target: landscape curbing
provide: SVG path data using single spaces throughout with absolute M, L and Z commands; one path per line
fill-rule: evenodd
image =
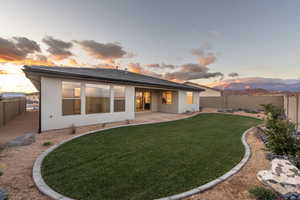
M 42 164 L 45 157 L 51 152 L 63 144 L 80 137 L 97 132 L 103 131 L 116 128 L 149 124 L 164 123 L 162 122 L 143 122 L 145 123 L 140 123 L 123 125 L 91 131 L 72 137 L 63 141 L 62 142 L 51 147 L 38 156 L 34 163 L 32 171 L 33 180 L 39 191 L 54 200 L 76 200 L 65 196 L 55 191 L 47 185 L 42 176 L 41 171 Z M 177 200 L 185 198 L 205 191 L 212 188 L 216 185 L 226 180 L 235 174 L 239 172 L 249 159 L 251 155 L 250 147 L 246 141 L 246 135 L 255 127 L 251 127 L 244 132 L 241 139 L 243 144 L 245 148 L 245 153 L 242 160 L 234 167 L 229 171 L 223 175 L 205 184 L 198 187 L 185 192 L 166 197 L 160 198 L 155 200 Z M 199 113 L 194 114 L 180 119 L 164 121 L 165 122 L 175 121 L 184 119 L 192 117 L 198 115 Z M 206 112 L 202 114 L 207 114 Z

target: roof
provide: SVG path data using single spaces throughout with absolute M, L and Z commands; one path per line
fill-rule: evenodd
M 26 66 L 25 64 L 23 71 L 28 75 L 50 76 L 52 77 L 65 78 L 84 79 L 89 80 L 104 81 L 114 83 L 121 83 L 133 85 L 147 86 L 168 88 L 175 89 L 189 90 L 196 91 L 204 91 L 203 89 L 196 87 L 174 82 L 154 77 L 131 72 L 128 71 L 115 69 L 97 68 L 65 67 L 31 66 Z
M 220 92 L 222 92 L 224 91 L 216 88 L 213 88 L 203 85 L 197 83 L 189 82 L 185 82 L 184 84 L 192 86 L 190 85 L 193 85 L 195 87 L 206 88 L 204 89 L 209 89 Z
M 4 99 L 19 98 L 25 98 L 25 94 L 23 93 L 9 92 L 3 92 L 5 93 L 0 93 L 0 99 Z

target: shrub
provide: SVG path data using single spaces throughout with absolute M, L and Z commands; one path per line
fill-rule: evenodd
M 295 156 L 290 157 L 289 159 L 299 170 L 300 168 L 300 151 L 298 151 Z
M 270 119 L 267 124 L 269 125 L 265 131 L 266 136 L 267 134 L 267 141 L 266 146 L 268 150 L 278 155 L 285 155 L 292 156 L 294 157 L 299 149 L 299 142 L 293 135 L 295 131 L 295 125 L 287 120 L 278 120 Z
M 263 187 L 262 187 L 257 186 L 249 190 L 249 193 L 258 200 L 274 200 L 277 196 L 277 194 L 272 191 L 273 190 L 267 189 Z
M 49 146 L 53 144 L 51 141 L 46 141 L 48 142 L 44 142 L 43 145 L 44 146 Z
M 277 107 L 272 104 L 264 104 L 260 105 L 263 107 L 264 112 L 266 115 L 271 117 L 271 118 L 276 120 L 277 119 L 282 119 L 284 115 L 284 113 L 283 109 Z
M 76 132 L 76 127 L 73 123 L 70 127 L 71 131 L 70 133 L 72 134 L 76 134 L 77 130 Z
M 0 176 L 2 176 L 4 174 L 2 170 L 0 170 Z
M 295 157 L 299 148 L 299 141 L 293 136 L 296 131 L 295 126 L 294 124 L 287 120 L 284 120 L 283 116 L 283 112 L 282 109 L 278 108 L 275 106 L 271 104 L 265 104 L 263 105 L 264 111 L 268 116 L 266 119 L 266 130 L 264 130 L 264 134 L 265 134 L 267 139 L 266 146 L 268 150 L 277 155 L 285 155 L 291 157 Z

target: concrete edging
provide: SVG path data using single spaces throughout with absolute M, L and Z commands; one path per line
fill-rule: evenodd
M 123 127 L 150 124 L 162 123 L 167 122 L 176 121 L 192 117 L 198 115 L 198 113 L 196 114 L 179 119 L 174 120 L 170 120 L 162 122 L 149 122 L 133 124 L 123 125 L 118 126 L 114 127 L 91 131 L 72 137 L 63 141 L 62 142 L 51 147 L 39 155 L 37 159 L 35 160 L 32 171 L 33 180 L 39 191 L 52 199 L 57 200 L 76 200 L 65 196 L 55 191 L 47 185 L 43 178 L 41 173 L 41 169 L 43 161 L 48 154 L 63 144 L 80 137 L 94 133 L 111 129 Z M 246 141 L 246 137 L 247 133 L 251 131 L 254 127 L 251 127 L 243 133 L 241 140 L 245 148 L 245 153 L 242 160 L 234 167 L 229 171 L 216 179 L 198 187 L 185 192 L 167 197 L 156 199 L 159 200 L 175 200 L 182 199 L 207 190 L 224 181 L 233 175 L 239 172 L 249 159 L 251 155 L 250 147 Z M 208 113 L 200 113 L 201 114 L 210 114 Z

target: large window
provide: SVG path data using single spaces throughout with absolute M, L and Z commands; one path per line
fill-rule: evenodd
M 189 104 L 193 104 L 193 92 L 186 92 L 186 103 Z
M 163 92 L 162 93 L 162 104 L 172 104 L 172 98 L 173 100 L 172 96 L 172 92 L 170 91 L 165 91 Z
M 114 112 L 125 112 L 125 87 L 121 86 L 114 86 Z
M 80 83 L 72 82 L 62 82 L 62 114 L 65 115 L 70 115 L 81 114 L 81 98 L 80 100 L 81 92 L 81 85 Z
M 96 84 L 86 84 L 85 92 L 86 98 L 86 114 L 99 113 L 106 113 L 110 112 L 110 86 L 106 85 Z

